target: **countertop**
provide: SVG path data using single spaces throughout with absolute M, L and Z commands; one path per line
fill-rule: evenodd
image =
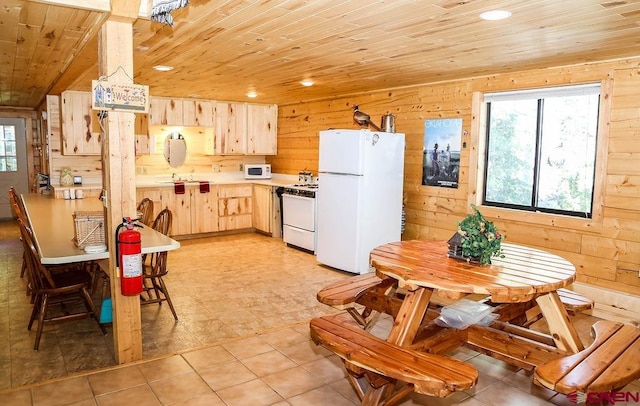
M 212 185 L 239 184 L 256 184 L 276 187 L 292 184 L 298 182 L 298 175 L 273 174 L 271 179 L 245 179 L 242 172 L 236 173 L 204 174 L 191 174 L 179 176 L 178 179 L 173 179 L 169 176 L 164 175 L 160 176 L 138 176 L 136 179 L 136 188 L 153 187 L 174 187 L 174 181 L 180 181 L 185 183 L 185 186 L 198 186 L 200 181 L 207 181 Z

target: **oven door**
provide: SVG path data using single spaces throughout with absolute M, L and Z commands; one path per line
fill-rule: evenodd
M 316 198 L 297 196 L 284 193 L 283 196 L 283 224 L 293 227 L 299 228 L 310 231 L 315 231 L 315 216 Z

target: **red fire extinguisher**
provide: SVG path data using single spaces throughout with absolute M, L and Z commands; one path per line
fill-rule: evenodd
M 143 285 L 141 243 L 141 234 L 133 227 L 138 225 L 133 223 L 132 219 L 128 218 L 123 218 L 123 223 L 116 228 L 116 266 L 119 267 L 121 275 L 121 291 L 122 295 L 133 296 L 141 294 Z M 126 230 L 120 231 L 125 226 Z

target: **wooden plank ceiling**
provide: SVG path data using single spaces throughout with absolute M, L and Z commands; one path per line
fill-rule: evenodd
M 191 0 L 189 6 L 173 13 L 175 23 L 172 27 L 140 18 L 134 24 L 134 82 L 149 85 L 152 95 L 285 104 L 343 94 L 520 70 L 620 58 L 640 55 L 640 1 L 632 0 L 346 0 Z M 36 107 L 47 94 L 57 94 L 66 89 L 89 90 L 92 79 L 97 79 L 97 30 L 108 16 L 105 12 L 83 10 L 22 0 L 3 0 L 0 10 L 0 106 Z M 485 21 L 478 18 L 481 12 L 495 9 L 510 10 L 514 16 L 503 21 Z M 171 72 L 157 72 L 151 68 L 156 65 L 174 66 Z M 252 87 L 258 92 L 258 98 L 248 100 L 246 93 Z M 307 78 L 315 80 L 315 86 L 305 87 L 298 82 Z

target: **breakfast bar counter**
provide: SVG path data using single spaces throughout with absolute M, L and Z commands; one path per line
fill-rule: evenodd
M 22 196 L 28 217 L 35 236 L 37 248 L 41 254 L 43 264 L 58 264 L 103 259 L 108 258 L 109 252 L 88 253 L 76 246 L 73 240 L 75 233 L 73 215 L 76 211 L 103 211 L 102 202 L 94 197 L 74 200 L 56 199 L 50 196 L 35 194 L 26 194 Z M 147 253 L 174 250 L 180 247 L 180 243 L 148 227 L 144 226 L 140 229 L 143 254 Z

